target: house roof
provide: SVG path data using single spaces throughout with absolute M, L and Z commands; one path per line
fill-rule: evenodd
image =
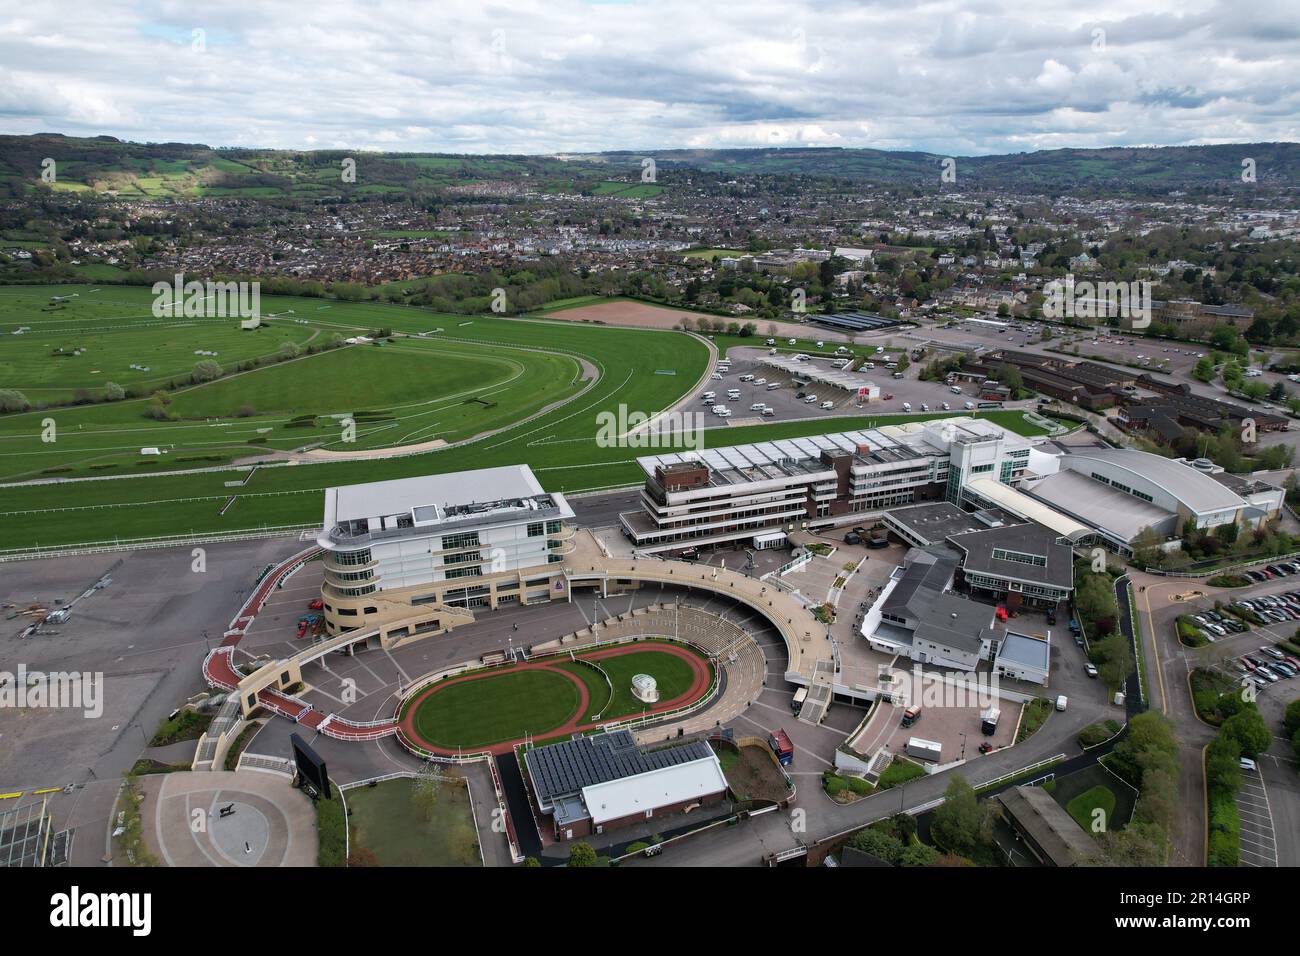
M 994 609 L 990 606 L 974 602 L 950 592 L 925 594 L 924 606 L 914 633 L 914 640 L 928 641 L 940 646 L 967 653 L 978 653 L 982 645 L 982 634 L 992 623 Z
M 920 618 L 933 595 L 943 592 L 953 577 L 957 564 L 957 556 L 947 548 L 937 549 L 933 551 L 913 548 L 905 557 L 906 568 L 883 604 L 881 610 L 903 616 Z
M 966 553 L 963 566 L 966 571 L 985 574 L 1069 589 L 1073 586 L 1073 550 L 1068 544 L 1062 544 L 1058 533 L 1034 522 L 951 535 L 948 540 Z M 995 550 L 1042 556 L 1047 563 L 1043 566 L 994 556 Z

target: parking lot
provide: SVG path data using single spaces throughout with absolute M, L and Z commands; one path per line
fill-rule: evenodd
M 1278 863 L 1277 848 L 1266 786 L 1258 770 L 1243 767 L 1241 774 L 1242 784 L 1236 800 L 1240 819 L 1240 866 L 1276 867 Z
M 976 400 L 975 387 L 965 383 L 959 395 L 944 383 L 919 380 L 920 364 L 914 364 L 904 372 L 904 379 L 895 379 L 892 372 L 883 368 L 884 358 L 856 356 L 853 368 L 861 368 L 865 361 L 872 361 L 878 368 L 859 373 L 880 387 L 881 400 L 858 404 L 854 394 L 844 389 L 816 382 L 803 386 L 796 385 L 788 373 L 762 365 L 767 350 L 760 349 L 733 349 L 731 367 L 720 379 L 710 378 L 702 389 L 683 406 L 689 410 L 704 411 L 706 427 L 714 425 L 713 416 L 702 401 L 703 393 L 713 391 L 715 403 L 726 405 L 733 414 L 725 421 L 730 425 L 752 424 L 754 419 L 773 422 L 820 418 L 833 419 L 836 415 L 941 411 L 946 402 L 954 412 L 962 413 L 965 402 Z M 834 359 L 809 359 L 808 366 L 831 370 Z M 773 407 L 774 415 L 766 416 L 751 406 L 761 403 Z M 765 382 L 741 382 L 740 377 L 751 374 Z M 727 394 L 730 389 L 739 389 L 739 399 L 729 398 Z M 826 400 L 835 403 L 831 409 L 820 408 Z M 778 383 L 780 388 L 768 389 L 771 383 Z M 816 395 L 814 402 L 807 401 L 808 395 Z M 806 394 L 803 400 L 797 396 L 800 390 Z M 837 427 L 831 422 L 828 431 Z

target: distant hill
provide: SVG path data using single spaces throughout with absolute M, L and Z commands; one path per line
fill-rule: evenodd
M 123 142 L 111 137 L 75 138 L 52 133 L 27 136 L 0 136 L 0 190 L 22 193 L 41 181 L 42 162 L 48 157 L 55 160 L 55 180 L 49 187 L 57 191 L 93 192 L 125 198 L 168 197 L 220 197 L 325 199 L 347 195 L 431 194 L 452 186 L 493 181 L 532 183 L 545 190 L 577 189 L 596 184 L 609 173 L 605 167 L 580 160 L 568 161 L 546 156 L 482 156 L 439 154 L 373 153 L 336 150 L 302 151 L 211 147 L 200 144 Z M 355 182 L 343 182 L 342 161 L 356 160 Z
M 1122 147 L 1099 149 L 1063 149 L 1001 155 L 956 157 L 957 180 L 975 185 L 1033 188 L 1099 185 L 1165 187 L 1241 184 L 1242 158 L 1254 158 L 1258 183 L 1285 186 L 1300 186 L 1300 143 L 1255 143 L 1210 146 Z M 814 148 L 667 150 L 651 152 L 661 170 L 685 167 L 723 173 L 809 175 L 893 184 L 930 183 L 940 176 L 944 155 L 867 149 Z M 625 151 L 583 155 L 583 159 L 630 165 L 645 155 Z
M 166 197 L 221 197 L 327 199 L 344 196 L 431 195 L 453 186 L 502 181 L 530 185 L 545 191 L 579 191 L 637 199 L 654 195 L 661 187 L 639 183 L 642 159 L 653 156 L 661 174 L 658 183 L 671 185 L 672 173 L 692 169 L 720 176 L 745 175 L 799 176 L 904 186 L 933 184 L 940 175 L 944 157 L 933 153 L 829 148 L 620 151 L 562 156 L 463 155 L 422 153 L 353 153 L 337 150 L 301 151 L 210 147 L 202 144 L 124 142 L 111 137 L 76 138 L 45 132 L 30 136 L 0 136 L 0 192 L 23 195 L 41 181 L 42 162 L 48 157 L 56 161 L 53 190 L 94 193 L 125 198 Z M 1143 148 L 1073 149 L 955 158 L 959 185 L 1037 190 L 1095 189 L 1151 191 L 1241 185 L 1242 158 L 1253 158 L 1260 185 L 1290 187 L 1300 184 L 1300 143 L 1257 143 L 1234 145 Z M 349 157 L 358 163 L 356 183 L 344 183 L 340 164 Z

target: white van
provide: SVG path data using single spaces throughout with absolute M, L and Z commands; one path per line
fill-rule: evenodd
M 967 410 L 973 410 L 976 408 L 976 404 L 971 401 L 966 401 L 963 407 Z
M 962 389 L 958 386 L 954 385 L 950 387 L 951 394 L 962 394 Z
M 775 410 L 770 406 L 766 406 L 761 414 L 766 417 L 775 417 Z
M 814 394 L 809 394 L 804 399 L 805 403 L 810 404 L 817 402 L 817 396 Z
M 820 408 L 824 410 L 829 410 L 834 408 L 834 402 L 830 401 L 826 401 L 820 404 Z
M 1064 695 L 1056 697 L 1055 709 L 1062 712 L 1067 710 L 1068 698 Z
M 776 382 L 771 382 L 766 385 L 766 390 L 771 391 L 777 389 L 781 387 L 780 383 Z
M 908 402 L 904 402 L 902 406 L 903 411 L 908 412 L 912 411 L 912 405 Z
M 765 377 L 759 377 L 753 379 L 753 384 L 756 386 L 766 385 L 767 381 Z
M 727 393 L 728 398 L 735 400 L 740 398 L 741 393 L 739 389 L 730 389 Z
M 707 396 L 702 398 L 703 404 L 710 406 L 714 405 L 715 399 Z
M 711 390 L 703 393 L 702 397 L 708 399 L 712 399 L 716 397 L 716 392 Z
M 942 410 L 946 411 L 951 410 L 949 402 L 942 402 Z
M 767 407 L 765 403 L 759 402 L 760 403 L 755 403 L 750 406 L 750 411 L 756 411 L 761 412 Z
M 719 413 L 721 417 L 730 417 L 732 413 L 729 408 L 726 408 L 725 405 Z
M 747 373 L 740 376 L 739 379 L 740 382 L 752 382 L 755 377 L 752 373 Z

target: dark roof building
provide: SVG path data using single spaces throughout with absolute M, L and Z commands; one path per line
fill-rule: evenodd
M 700 740 L 652 749 L 639 747 L 630 731 L 622 730 L 575 738 L 529 750 L 523 758 L 539 810 L 551 819 L 557 838 L 567 839 L 650 817 L 657 813 L 671 813 L 690 805 L 721 800 L 728 786 L 717 757 L 705 741 Z
M 1020 524 L 952 535 L 947 540 L 963 553 L 961 566 L 963 580 L 973 591 L 986 590 L 998 595 L 1017 594 L 1039 603 L 1055 604 L 1068 599 L 1073 589 L 1073 550 L 1069 543 L 1049 529 L 1035 523 Z
M 1004 819 L 1023 838 L 1028 849 L 1042 863 L 1047 866 L 1066 867 L 1100 862 L 1103 857 L 1100 847 L 1043 788 L 1032 786 L 1017 786 L 993 797 L 1002 809 Z
M 881 515 L 884 525 L 909 545 L 922 548 L 941 543 L 951 535 L 999 526 L 1007 521 L 1000 512 L 990 511 L 971 513 L 950 502 L 940 501 L 892 509 Z

